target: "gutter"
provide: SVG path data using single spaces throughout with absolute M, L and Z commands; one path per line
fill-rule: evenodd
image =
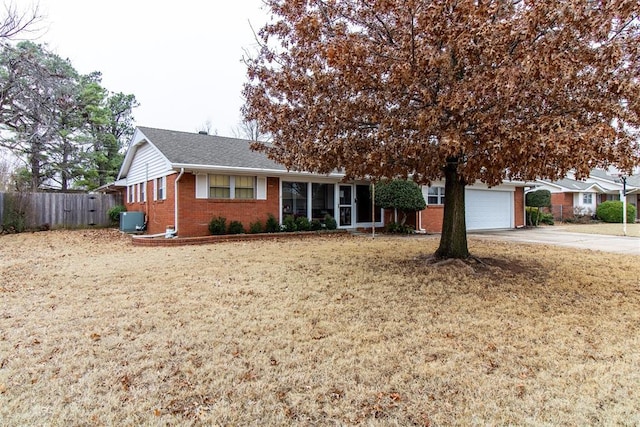
M 302 176 L 333 178 L 344 178 L 346 174 L 334 172 L 327 174 L 319 174 L 301 171 L 289 171 L 285 169 L 276 169 L 232 166 L 210 165 L 203 165 L 183 163 L 172 163 L 171 166 L 176 169 L 178 168 L 197 171 L 211 171 L 233 173 L 251 173 L 264 174 L 278 176 Z
M 178 232 L 178 199 L 179 201 L 178 192 L 178 183 L 184 173 L 184 168 L 181 168 L 180 172 L 174 183 L 174 229 L 172 234 L 172 238 L 176 236 Z

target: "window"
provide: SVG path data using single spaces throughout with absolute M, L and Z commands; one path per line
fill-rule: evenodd
M 620 195 L 616 194 L 607 194 L 606 197 L 606 201 L 619 201 L 620 199 Z
M 593 193 L 583 193 L 583 196 L 582 201 L 584 205 L 591 205 L 593 202 Z
M 284 216 L 288 215 L 303 216 L 307 217 L 307 192 L 308 184 L 304 182 L 282 182 L 282 208 Z
M 155 191 L 156 189 L 155 197 L 156 195 L 155 200 L 162 200 L 166 199 L 166 177 L 160 177 L 162 178 L 157 178 L 155 181 Z
M 209 175 L 209 197 L 212 198 L 223 199 L 227 199 L 231 198 L 231 189 L 230 176 L 222 175 Z
M 134 203 L 135 199 L 135 186 L 133 185 L 131 185 L 127 187 L 127 192 L 128 196 L 127 201 L 128 199 L 128 203 Z
M 429 187 L 428 190 L 427 205 L 444 205 L 445 191 L 444 187 Z
M 138 193 L 138 202 L 146 202 L 146 182 L 142 183 L 139 183 L 138 186 L 139 186 Z
M 256 178 L 252 176 L 239 176 L 217 175 L 208 175 L 208 184 L 209 186 L 208 197 L 215 199 L 255 199 L 256 189 Z
M 236 176 L 234 180 L 235 188 L 234 194 L 236 199 L 254 199 L 255 178 L 250 176 Z
M 312 219 L 315 219 L 323 221 L 326 214 L 328 214 L 334 217 L 334 192 L 335 186 L 333 184 L 312 183 Z

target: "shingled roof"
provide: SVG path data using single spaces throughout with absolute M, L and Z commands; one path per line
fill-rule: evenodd
M 560 187 L 577 192 L 581 192 L 589 190 L 595 187 L 601 191 L 605 191 L 601 186 L 596 183 L 590 182 L 579 181 L 568 178 L 564 178 L 556 181 L 540 180 L 537 181 L 548 183 L 555 186 Z
M 267 158 L 264 153 L 253 151 L 250 147 L 251 141 L 240 139 L 185 132 L 144 127 L 138 127 L 139 131 L 144 135 L 146 140 L 152 144 L 174 165 L 191 165 L 229 167 L 286 171 L 285 167 Z

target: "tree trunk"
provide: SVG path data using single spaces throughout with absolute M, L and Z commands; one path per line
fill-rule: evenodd
M 31 164 L 30 170 L 31 174 L 30 191 L 34 192 L 38 190 L 41 181 L 40 160 L 39 155 L 34 152 L 31 156 L 30 162 Z
M 465 188 L 466 184 L 463 179 L 457 173 L 458 159 L 447 159 L 447 165 L 444 170 L 445 174 L 445 196 L 443 224 L 439 248 L 435 253 L 436 258 L 468 258 L 469 254 L 467 242 L 465 215 Z

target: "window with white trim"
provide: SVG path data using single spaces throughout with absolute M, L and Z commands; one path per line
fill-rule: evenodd
M 155 178 L 155 196 L 154 200 L 165 200 L 166 198 L 166 177 Z
M 429 205 L 444 205 L 445 191 L 444 187 L 428 187 L 427 204 Z
M 307 194 L 308 192 L 308 182 L 290 182 L 282 181 L 282 205 L 283 215 L 307 216 L 308 198 Z
M 590 205 L 593 204 L 593 193 L 583 193 L 582 202 L 582 203 L 586 205 Z
M 231 183 L 230 176 L 224 175 L 209 175 L 209 198 L 226 199 L 231 198 Z
M 253 176 L 240 176 L 218 175 L 208 175 L 209 193 L 209 198 L 218 199 L 255 199 L 256 191 L 256 178 Z
M 235 190 L 234 193 L 236 199 L 255 199 L 255 178 L 251 176 L 235 176 L 234 179 Z
M 138 202 L 146 202 L 146 182 L 144 182 L 138 184 L 138 193 L 137 191 L 138 198 Z
M 127 192 L 128 198 L 127 196 L 128 203 L 134 203 L 135 201 L 135 185 L 131 185 L 127 187 Z

